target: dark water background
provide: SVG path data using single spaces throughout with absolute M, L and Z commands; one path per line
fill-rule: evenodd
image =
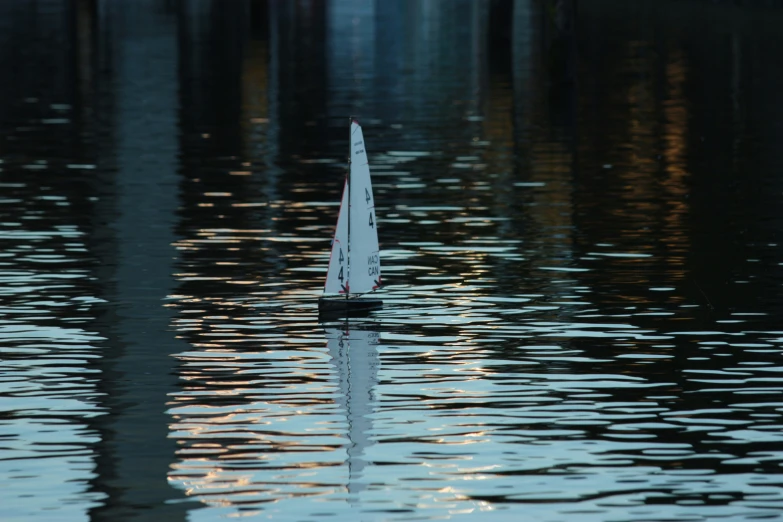
M 399 520 L 684 521 L 774 518 L 783 513 L 783 323 L 783 30 L 783 11 L 703 1 L 273 1 L 33 0 L 0 2 L 0 268 L 0 515 L 2 521 L 297 520 Z M 319 325 L 315 314 L 344 173 L 348 113 L 360 116 L 372 168 L 386 286 L 385 308 L 370 319 L 348 325 Z

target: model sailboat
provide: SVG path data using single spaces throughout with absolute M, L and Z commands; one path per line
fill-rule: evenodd
M 348 170 L 344 187 L 331 253 L 324 291 L 324 296 L 319 299 L 319 313 L 345 316 L 364 313 L 382 307 L 382 300 L 359 296 L 378 289 L 381 285 L 381 273 L 377 227 L 373 194 L 368 161 L 361 127 L 356 120 L 350 118 L 350 150 Z

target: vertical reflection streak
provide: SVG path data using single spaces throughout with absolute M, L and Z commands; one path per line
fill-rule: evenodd
M 166 474 L 174 457 L 175 445 L 168 437 L 167 395 L 178 385 L 171 353 L 182 349 L 169 331 L 170 316 L 163 304 L 173 288 L 174 229 L 179 202 L 178 185 L 179 126 L 177 22 L 175 16 L 155 1 L 101 2 L 99 7 L 111 72 L 109 88 L 114 97 L 113 140 L 102 161 L 104 168 L 114 164 L 114 184 L 97 205 L 102 218 L 108 221 L 104 235 L 112 239 L 99 245 L 107 296 L 117 311 L 107 329 L 113 346 L 103 362 L 109 414 L 103 418 L 101 451 L 101 486 L 110 492 L 106 504 L 92 512 L 93 520 L 184 520 L 187 505 L 166 502 L 179 495 L 167 485 Z

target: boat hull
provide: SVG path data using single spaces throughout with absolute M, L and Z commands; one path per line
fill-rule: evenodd
M 347 299 L 341 296 L 323 297 L 319 298 L 319 318 L 326 318 L 356 317 L 366 315 L 375 310 L 382 308 L 383 302 L 381 299 L 360 297 Z

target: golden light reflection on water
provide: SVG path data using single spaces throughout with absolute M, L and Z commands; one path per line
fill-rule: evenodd
M 550 477 L 575 474 L 566 465 L 606 470 L 617 464 L 600 449 L 634 437 L 656 440 L 655 428 L 639 424 L 669 407 L 665 396 L 685 388 L 672 380 L 673 336 L 663 328 L 639 328 L 638 321 L 681 313 L 670 305 L 685 300 L 672 289 L 684 276 L 682 249 L 687 248 L 687 149 L 689 109 L 685 101 L 688 67 L 682 51 L 673 46 L 661 55 L 650 52 L 650 42 L 637 40 L 619 48 L 613 79 L 623 88 L 612 89 L 610 123 L 596 123 L 607 151 L 594 166 L 581 155 L 593 99 L 578 96 L 578 126 L 546 114 L 551 108 L 528 106 L 548 97 L 546 89 L 531 82 L 523 96 L 531 127 L 521 132 L 511 111 L 513 87 L 493 78 L 492 104 L 480 108 L 486 116 L 459 114 L 460 127 L 411 129 L 380 120 L 367 125 L 367 140 L 385 144 L 372 153 L 385 277 L 384 308 L 361 326 L 378 328 L 376 345 L 350 352 L 316 322 L 316 298 L 320 296 L 343 172 L 338 160 L 300 154 L 279 163 L 268 148 L 276 122 L 266 103 L 248 102 L 244 110 L 248 164 L 234 160 L 189 193 L 188 205 L 212 204 L 215 212 L 184 231 L 176 246 L 181 256 L 177 277 L 182 288 L 170 298 L 179 315 L 171 325 L 193 350 L 179 355 L 182 388 L 171 400 L 171 435 L 181 447 L 172 476 L 200 500 L 229 507 L 287 503 L 299 497 L 323 497 L 325 512 L 355 502 L 388 502 L 383 491 L 411 491 L 410 483 L 426 481 L 432 489 L 418 489 L 408 506 L 452 503 L 451 512 L 477 510 L 473 497 L 487 491 L 511 499 L 524 480 L 528 498 L 551 500 L 553 489 L 578 502 L 582 497 Z M 258 76 L 243 88 L 247 97 L 269 78 Z M 483 483 L 464 488 L 440 487 L 453 481 Z M 663 98 L 654 88 L 663 78 L 666 85 Z M 231 225 L 222 227 L 217 215 L 228 215 Z M 404 148 L 397 142 L 420 131 Z M 643 482 L 649 478 L 616 465 Z M 628 448 L 627 460 L 644 459 Z M 688 466 L 680 458 L 665 465 Z
M 682 280 L 685 276 L 685 254 L 691 247 L 691 240 L 684 233 L 687 228 L 687 221 L 690 210 L 687 198 L 690 189 L 688 184 L 690 176 L 687 166 L 687 144 L 689 129 L 689 113 L 684 91 L 688 71 L 683 52 L 678 49 L 672 49 L 666 67 L 666 76 L 668 91 L 668 99 L 664 101 L 664 115 L 663 132 L 664 144 L 663 153 L 666 163 L 666 176 L 662 183 L 664 187 L 669 210 L 665 216 L 667 236 L 665 240 L 672 252 L 667 260 L 673 280 Z
M 243 516 L 304 520 L 444 518 L 498 508 L 497 519 L 632 519 L 647 515 L 669 520 L 762 518 L 779 512 L 780 378 L 780 243 L 778 118 L 780 11 L 674 0 L 435 2 L 233 2 L 140 2 L 48 2 L 34 13 L 1 3 L 6 71 L 24 70 L 2 86 L 2 213 L 0 390 L 3 515 L 34 520 L 123 518 L 129 511 L 154 520 L 213 520 Z M 361 322 L 319 325 L 315 317 L 344 175 L 345 131 L 326 120 L 361 110 L 373 164 L 385 274 L 384 308 Z M 712 281 L 695 299 L 685 288 L 701 275 Z M 576 32 L 561 24 L 567 6 L 575 7 Z M 157 21 L 136 32 L 135 25 L 153 12 Z M 78 9 L 78 30 L 68 23 L 71 8 Z M 167 472 L 172 488 L 158 487 Z

